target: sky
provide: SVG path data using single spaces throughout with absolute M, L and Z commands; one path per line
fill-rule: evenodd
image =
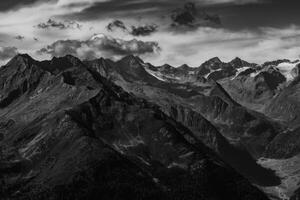
M 27 53 L 37 60 L 50 59 L 54 56 L 63 56 L 69 54 L 76 56 L 83 60 L 90 60 L 103 57 L 115 60 L 131 54 L 139 56 L 145 61 L 157 65 L 170 64 L 176 67 L 185 64 L 196 67 L 205 61 L 213 57 L 218 57 L 226 63 L 237 56 L 249 62 L 260 63 L 267 61 L 281 59 L 288 59 L 293 60 L 300 59 L 300 0 L 196 0 L 192 1 L 182 0 L 21 0 L 11 0 L 9 1 L 0 1 L 0 65 L 5 64 L 10 58 L 19 53 Z

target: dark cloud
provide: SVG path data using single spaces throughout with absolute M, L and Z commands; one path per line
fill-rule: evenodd
M 97 58 L 101 56 L 113 58 L 117 56 L 121 56 L 135 54 L 133 55 L 151 54 L 156 53 L 161 50 L 157 42 L 146 42 L 134 39 L 128 41 L 107 36 L 102 34 L 100 35 L 95 35 L 90 39 L 85 41 L 73 40 L 60 40 L 40 50 L 38 53 L 43 54 L 48 54 L 52 56 L 62 56 L 70 54 L 71 55 L 76 56 L 82 59 L 93 59 Z
M 247 4 L 223 4 L 212 6 L 205 9 L 209 12 L 218 13 L 222 18 L 222 25 L 228 29 L 234 30 L 238 30 L 245 29 L 254 30 L 260 27 L 275 27 L 280 28 L 288 26 L 292 24 L 296 25 L 300 25 L 300 20 L 299 22 L 300 14 L 299 10 L 300 6 L 300 0 L 262 0 L 254 2 Z
M 110 16 L 118 17 L 127 17 L 125 18 L 131 17 L 136 18 L 138 14 L 144 17 L 149 16 L 153 17 L 154 16 L 160 17 L 160 15 L 164 14 L 169 11 L 183 4 L 184 0 L 143 0 L 139 1 L 135 0 L 111 0 L 109 1 L 104 1 L 95 3 L 89 7 L 80 11 L 67 16 L 64 16 L 71 19 L 86 20 L 105 18 L 110 18 Z
M 38 3 L 42 3 L 57 2 L 57 0 L 1 0 L 0 3 L 0 12 L 3 11 L 8 11 L 12 9 L 17 9 L 23 7 L 28 6 L 32 4 Z
M 174 27 L 184 29 L 201 27 L 202 26 L 219 27 L 221 24 L 221 20 L 219 16 L 206 11 L 205 11 L 209 3 L 216 4 L 217 0 L 207 1 L 197 1 L 197 4 L 186 1 L 178 0 L 145 0 L 141 1 L 131 0 L 109 0 L 111 1 L 98 2 L 87 8 L 77 13 L 74 13 L 67 17 L 80 20 L 90 20 L 107 18 L 110 16 L 121 18 L 129 18 L 138 19 L 138 16 L 148 21 L 157 22 L 161 25 L 170 24 Z M 119 29 L 135 36 L 142 36 L 149 35 L 157 30 L 157 25 L 146 25 L 129 27 L 120 20 L 115 20 L 106 27 L 110 31 Z M 239 0 L 239 6 L 242 2 Z
M 36 26 L 37 28 L 42 29 L 56 28 L 61 30 L 68 29 L 76 29 L 74 28 L 80 29 L 81 27 L 81 26 L 78 22 L 72 21 L 66 21 L 62 22 L 53 20 L 54 19 L 50 19 L 45 23 L 41 23 Z
M 24 40 L 26 38 L 23 36 L 19 35 L 15 37 L 15 39 L 20 40 Z
M 116 30 L 119 29 L 124 32 L 125 32 L 134 36 L 146 36 L 150 35 L 158 30 L 158 26 L 154 24 L 150 25 L 132 26 L 129 28 L 128 28 L 123 21 L 119 20 L 115 20 L 111 22 L 106 27 L 108 31 L 112 31 L 111 32 Z
M 197 10 L 205 10 L 206 16 L 203 17 L 207 20 L 198 21 L 199 26 L 203 24 L 218 24 L 218 21 L 221 17 L 222 25 L 228 29 L 256 29 L 265 26 L 280 27 L 287 26 L 291 24 L 300 25 L 300 14 L 299 10 L 300 4 L 300 0 L 194 0 L 197 6 Z M 170 12 L 188 2 L 183 0 L 109 0 L 95 3 L 83 10 L 63 16 L 70 19 L 87 20 L 110 18 L 111 16 L 122 19 L 127 18 L 132 18 L 137 19 L 137 16 L 141 16 L 145 19 L 149 19 L 158 23 L 161 16 L 165 16 L 165 18 L 169 18 Z M 212 15 L 217 13 L 219 17 Z
M 217 27 L 221 25 L 221 21 L 220 17 L 216 15 L 212 15 L 207 13 L 203 10 L 198 10 L 195 3 L 186 3 L 183 8 L 179 8 L 173 11 L 171 15 L 172 22 L 172 27 L 182 27 L 196 28 L 202 26 L 210 26 Z
M 111 22 L 106 26 L 106 27 L 108 31 L 113 31 L 117 29 L 121 29 L 123 31 L 128 31 L 126 26 L 125 26 L 124 22 L 123 22 L 119 20 L 115 20 Z
M 131 27 L 131 31 L 130 33 L 134 36 L 146 36 L 150 35 L 155 32 L 157 31 L 158 27 L 158 26 L 154 24 L 152 25 L 147 25 L 139 26 L 135 27 L 137 26 L 133 26 Z
M 37 42 L 39 41 L 39 39 L 35 37 L 32 39 Z
M 0 47 L 0 60 L 3 61 L 7 60 L 13 57 L 18 54 L 18 51 L 16 47 Z
M 97 2 L 86 8 L 78 12 L 73 13 L 67 16 L 71 19 L 86 20 L 90 20 L 102 18 L 110 18 L 111 15 L 117 18 L 124 17 L 128 18 L 130 17 L 137 18 L 137 16 L 141 16 L 145 18 L 150 17 L 155 17 L 159 18 L 163 15 L 167 15 L 173 10 L 181 7 L 185 4 L 191 1 L 189 0 L 111 0 L 107 1 L 103 1 Z M 260 1 L 258 0 L 231 0 L 226 1 L 214 0 L 195 0 L 192 2 L 196 2 L 197 6 L 197 9 L 201 8 L 214 7 L 214 5 L 220 5 L 225 4 L 221 2 L 227 2 L 226 5 L 239 4 L 237 5 L 253 2 Z

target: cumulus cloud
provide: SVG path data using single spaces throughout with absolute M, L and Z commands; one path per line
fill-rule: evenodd
M 151 25 L 136 26 L 132 26 L 131 28 L 131 32 L 130 33 L 134 36 L 146 36 L 150 35 L 155 32 L 157 31 L 158 27 L 157 25 L 153 24 Z
M 111 32 L 118 30 L 120 30 L 131 35 L 136 36 L 148 36 L 157 31 L 158 31 L 158 25 L 154 24 L 148 25 L 150 24 L 135 26 L 131 26 L 129 29 L 127 26 L 123 21 L 119 20 L 115 20 L 111 22 L 106 26 L 106 29 Z
M 112 31 L 111 32 L 116 30 L 117 29 L 121 29 L 123 31 L 128 31 L 126 26 L 123 21 L 119 20 L 115 20 L 111 22 L 106 26 L 106 27 L 108 31 Z
M 0 47 L 0 61 L 5 61 L 15 56 L 16 54 L 17 56 L 18 51 L 16 47 Z
M 56 28 L 61 30 L 66 29 L 76 29 L 74 28 L 80 29 L 81 27 L 81 26 L 78 22 L 74 21 L 66 21 L 62 22 L 53 20 L 54 19 L 50 19 L 45 23 L 39 23 L 36 27 L 40 29 L 43 29 Z
M 131 55 L 131 54 L 135 55 L 154 54 L 159 52 L 160 48 L 157 42 L 146 42 L 134 39 L 128 41 L 107 36 L 102 34 L 97 34 L 99 35 L 94 35 L 91 39 L 83 41 L 75 40 L 61 40 L 57 41 L 43 49 L 39 50 L 38 54 L 48 54 L 52 56 L 62 56 L 70 54 L 71 55 L 76 56 L 82 59 L 86 59 L 88 60 L 98 58 L 102 56 L 110 58 L 117 58 L 121 56 L 127 55 Z

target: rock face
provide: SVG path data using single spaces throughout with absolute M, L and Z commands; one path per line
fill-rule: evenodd
M 299 78 L 297 78 L 288 86 L 283 90 L 274 98 L 272 100 L 269 105 L 265 108 L 265 113 L 271 117 L 282 121 L 286 123 L 289 127 L 293 129 L 298 127 L 299 125 L 300 120 L 299 115 L 299 96 L 300 86 L 299 82 Z
M 266 62 L 261 66 L 251 67 L 239 72 L 234 78 L 220 80 L 220 83 L 233 98 L 234 99 L 241 104 L 249 108 L 263 113 L 269 115 L 268 111 L 265 111 L 269 105 L 271 106 L 275 104 L 269 102 L 273 101 L 273 98 L 283 91 L 293 82 L 298 79 L 299 69 L 299 61 L 292 62 L 287 60 L 280 60 L 278 61 Z
M 300 150 L 300 128 L 298 128 L 294 130 L 287 130 L 284 132 L 276 136 L 274 139 L 268 146 L 264 156 L 267 157 L 282 159 L 283 158 L 290 158 L 299 154 Z
M 278 91 L 280 85 L 286 83 L 286 78 L 276 69 L 272 67 L 261 70 L 250 68 L 240 73 L 234 78 L 230 80 L 225 80 L 221 81 L 222 86 L 226 89 L 232 97 L 243 105 L 252 109 L 259 111 L 261 111 L 266 105 L 275 95 Z
M 194 111 L 184 107 L 180 106 L 172 106 L 170 113 L 171 117 L 180 122 L 190 129 L 196 137 L 213 150 L 223 159 L 228 163 L 240 173 L 246 177 L 253 183 L 264 186 L 272 186 L 280 184 L 280 179 L 274 174 L 272 170 L 266 169 L 257 164 L 254 158 L 250 154 L 247 150 L 235 145 L 230 144 L 228 140 L 207 120 L 198 113 Z
M 5 199 L 170 199 L 230 199 L 253 200 L 267 199 L 266 195 L 252 185 L 225 162 L 213 150 L 222 152 L 223 145 L 229 145 L 223 136 L 207 121 L 196 113 L 180 115 L 178 112 L 184 113 L 181 108 L 173 108 L 169 116 L 158 106 L 127 92 L 102 76 L 110 74 L 108 78 L 120 81 L 126 81 L 125 89 L 129 88 L 131 82 L 141 77 L 145 82 L 151 81 L 158 85 L 158 80 L 146 73 L 136 58 L 129 57 L 117 64 L 103 59 L 93 62 L 88 66 L 76 58 L 71 56 L 40 62 L 34 60 L 27 55 L 19 55 L 0 70 L 1 109 L 0 114 L 0 143 L 1 147 L 0 166 L 0 196 Z M 128 63 L 132 66 L 131 70 L 121 68 Z M 192 128 L 199 129 L 202 135 L 196 135 Z M 211 145 L 211 149 L 204 145 L 202 141 Z M 162 89 L 169 85 L 161 85 Z M 111 69 L 112 64 L 117 69 Z

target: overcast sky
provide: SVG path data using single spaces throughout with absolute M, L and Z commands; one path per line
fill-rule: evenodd
M 236 57 L 240 57 L 250 62 L 262 63 L 266 61 L 285 58 L 293 60 L 300 58 L 300 0 L 196 0 L 192 1 L 176 0 L 21 0 L 0 1 L 0 65 L 5 62 L 17 53 L 27 53 L 37 59 L 49 59 L 53 56 L 63 56 L 67 54 L 72 54 L 83 59 L 93 59 L 103 57 L 114 59 L 118 59 L 125 55 L 134 54 L 139 56 L 148 62 L 158 65 L 166 63 L 176 66 L 186 63 L 194 67 L 211 58 L 217 56 L 224 61 L 228 61 Z

